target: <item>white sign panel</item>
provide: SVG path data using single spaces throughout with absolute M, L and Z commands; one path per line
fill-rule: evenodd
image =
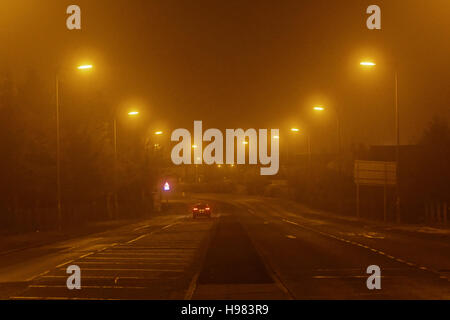
M 396 185 L 397 175 L 397 167 L 395 162 L 372 161 L 368 161 L 356 160 L 355 162 L 354 175 L 355 183 L 361 185 L 383 186 L 386 185 Z

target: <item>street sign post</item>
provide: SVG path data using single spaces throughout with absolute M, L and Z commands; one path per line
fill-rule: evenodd
M 395 186 L 397 183 L 397 167 L 396 162 L 370 161 L 356 160 L 354 168 L 354 178 L 357 188 L 356 192 L 357 212 L 357 216 L 360 217 L 360 186 L 377 186 L 384 187 L 384 221 L 387 221 L 387 190 L 388 186 Z

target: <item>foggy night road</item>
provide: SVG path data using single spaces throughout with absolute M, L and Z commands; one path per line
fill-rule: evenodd
M 448 235 L 430 234 L 393 230 L 386 226 L 336 218 L 325 214 L 320 214 L 282 200 L 242 196 L 204 195 L 214 209 L 212 218 L 192 219 L 187 207 L 196 200 L 187 200 L 172 213 L 156 216 L 143 222 L 104 232 L 0 256 L 0 297 L 15 299 L 404 299 L 450 299 L 450 247 Z M 366 286 L 366 268 L 370 265 L 380 265 L 382 290 L 368 290 Z M 81 290 L 67 290 L 65 269 L 70 265 L 78 265 L 81 269 Z

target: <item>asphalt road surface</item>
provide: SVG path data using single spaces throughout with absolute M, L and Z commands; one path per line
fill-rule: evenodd
M 335 217 L 280 200 L 241 196 L 198 195 L 213 206 L 213 218 L 193 219 L 188 210 L 196 200 L 184 200 L 175 213 L 157 216 L 139 223 L 69 240 L 0 255 L 0 298 L 5 299 L 450 299 L 450 237 L 445 234 L 429 234 L 399 230 L 388 226 Z M 81 268 L 81 290 L 69 290 L 66 285 L 67 275 L 66 270 L 72 264 Z M 368 276 L 366 270 L 372 264 L 381 268 L 381 290 L 368 290 L 366 283 Z

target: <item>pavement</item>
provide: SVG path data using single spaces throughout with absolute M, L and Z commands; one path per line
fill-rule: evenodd
M 7 299 L 181 299 L 352 299 L 450 299 L 450 236 L 446 233 L 421 232 L 413 229 L 401 230 L 393 226 L 352 219 L 347 219 L 309 209 L 299 204 L 283 200 L 248 196 L 211 195 L 194 195 L 180 202 L 172 212 L 106 231 L 33 247 L 0 255 L 0 299 Z M 213 208 L 212 218 L 193 219 L 188 208 L 200 199 L 208 202 Z M 66 285 L 68 275 L 66 270 L 72 264 L 81 268 L 81 290 L 69 290 Z M 381 290 L 367 289 L 367 266 L 376 265 L 381 269 Z

